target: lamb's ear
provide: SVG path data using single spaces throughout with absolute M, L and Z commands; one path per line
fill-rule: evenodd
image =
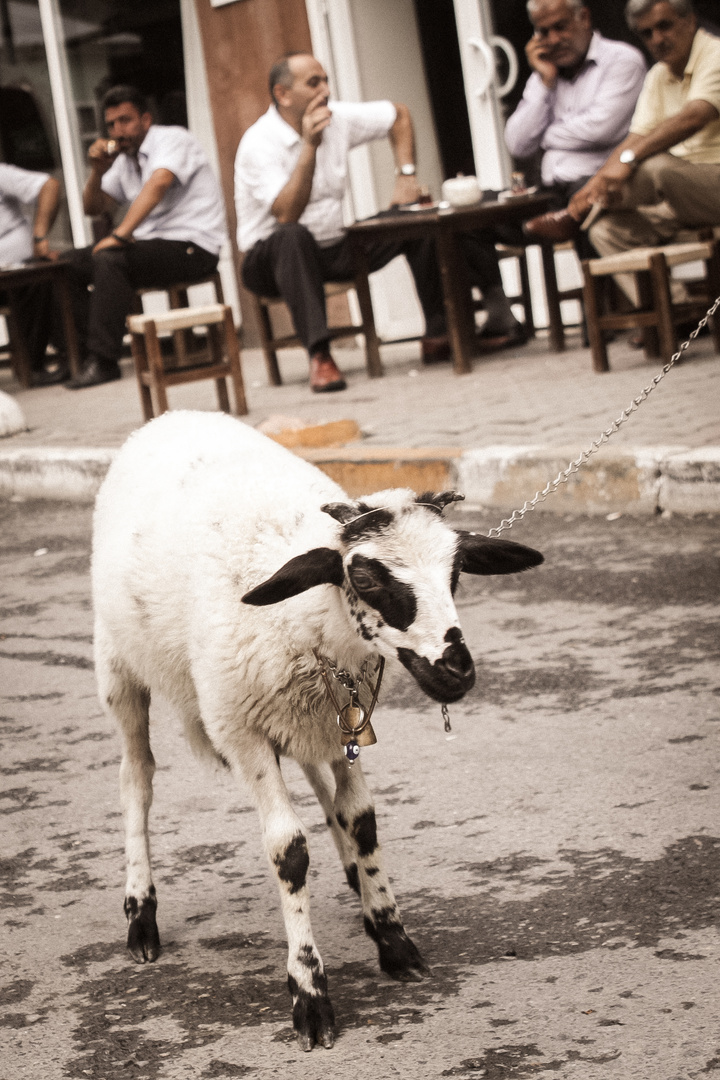
M 544 561 L 543 555 L 536 550 L 511 541 L 458 530 L 460 563 L 461 572 L 479 575 L 501 575 L 519 572 L 538 565 Z
M 340 523 L 344 525 L 357 516 L 359 512 L 357 504 L 343 503 L 330 503 L 320 506 L 321 511 L 327 514 Z
M 290 560 L 271 577 L 251 590 L 242 597 L 242 602 L 255 606 L 264 606 L 274 604 L 321 584 L 342 585 L 344 578 L 342 558 L 338 551 L 330 548 L 316 548 Z

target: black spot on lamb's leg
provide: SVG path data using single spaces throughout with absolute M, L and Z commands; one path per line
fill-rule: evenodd
M 293 1004 L 293 1025 L 297 1035 L 300 1048 L 305 1051 L 311 1051 L 316 1042 L 328 1049 L 334 1045 L 335 1037 L 335 1020 L 333 1007 L 328 997 L 326 976 L 321 972 L 313 972 L 313 987 L 318 983 L 318 992 L 311 993 L 301 988 L 292 975 L 288 975 L 288 985 Z
M 357 863 L 353 863 L 345 869 L 347 882 L 351 889 L 360 895 L 360 884 Z
M 142 963 L 155 961 L 160 953 L 160 940 L 156 920 L 157 901 L 154 886 L 150 886 L 150 894 L 139 902 L 134 896 L 126 897 L 124 903 L 124 910 L 129 923 L 127 946 L 136 962 Z
M 406 934 L 395 907 L 372 910 L 370 916 L 365 916 L 364 923 L 366 932 L 377 944 L 381 969 L 391 977 L 400 981 L 420 981 L 431 973 L 413 942 Z
M 354 819 L 352 829 L 352 836 L 357 845 L 359 855 L 363 858 L 373 854 L 378 847 L 376 822 L 374 810 L 372 808 L 362 812 Z
M 336 812 L 336 818 L 337 822 L 341 829 L 347 832 L 348 826 L 348 822 L 344 815 L 340 812 Z
M 296 893 L 304 887 L 309 865 L 309 857 L 306 840 L 302 834 L 297 834 L 280 855 L 275 856 L 274 861 L 280 879 L 288 885 L 290 894 Z

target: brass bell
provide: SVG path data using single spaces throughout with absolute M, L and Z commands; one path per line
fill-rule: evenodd
M 340 727 L 342 745 L 346 746 L 353 738 L 360 747 L 376 744 L 377 739 L 369 721 L 365 723 L 365 711 L 358 705 L 349 702 L 342 710 L 338 718 L 338 723 Z

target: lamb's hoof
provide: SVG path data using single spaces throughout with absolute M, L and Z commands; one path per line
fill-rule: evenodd
M 326 993 L 312 994 L 299 988 L 295 980 L 289 975 L 288 984 L 293 1000 L 293 1025 L 296 1032 L 299 1046 L 305 1052 L 311 1051 L 316 1043 L 329 1050 L 335 1043 L 335 1020 L 333 1007 Z
M 136 963 L 154 962 L 160 953 L 160 940 L 156 920 L 156 912 L 157 904 L 154 887 L 151 887 L 151 895 L 139 902 L 134 896 L 126 897 L 124 904 L 124 910 L 129 922 L 127 946 Z
M 416 947 L 400 923 L 391 921 L 380 912 L 374 912 L 375 922 L 365 917 L 365 930 L 378 946 L 380 969 L 393 979 L 404 982 L 418 982 L 431 975 L 430 970 Z

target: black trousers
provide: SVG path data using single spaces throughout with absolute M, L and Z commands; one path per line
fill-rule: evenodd
M 320 247 L 307 228 L 297 223 L 281 224 L 267 239 L 257 242 L 244 257 L 242 276 L 247 288 L 260 295 L 282 297 L 290 309 L 296 333 L 311 354 L 328 341 L 328 332 L 323 282 L 349 280 L 355 277 L 350 242 L 347 237 L 330 247 Z M 381 242 L 366 248 L 371 271 L 379 270 L 400 254 L 406 255 L 411 268 L 426 322 L 426 333 L 431 336 L 445 333 L 445 321 L 442 287 L 433 242 L 426 239 L 412 240 Z
M 163 288 L 178 282 L 198 280 L 212 273 L 217 267 L 218 257 L 190 242 L 159 239 L 141 240 L 120 248 L 107 248 L 93 255 L 92 247 L 75 250 L 68 255 L 75 322 L 81 355 L 95 357 L 104 361 L 116 362 L 121 355 L 126 316 L 133 311 L 136 289 L 150 287 Z

